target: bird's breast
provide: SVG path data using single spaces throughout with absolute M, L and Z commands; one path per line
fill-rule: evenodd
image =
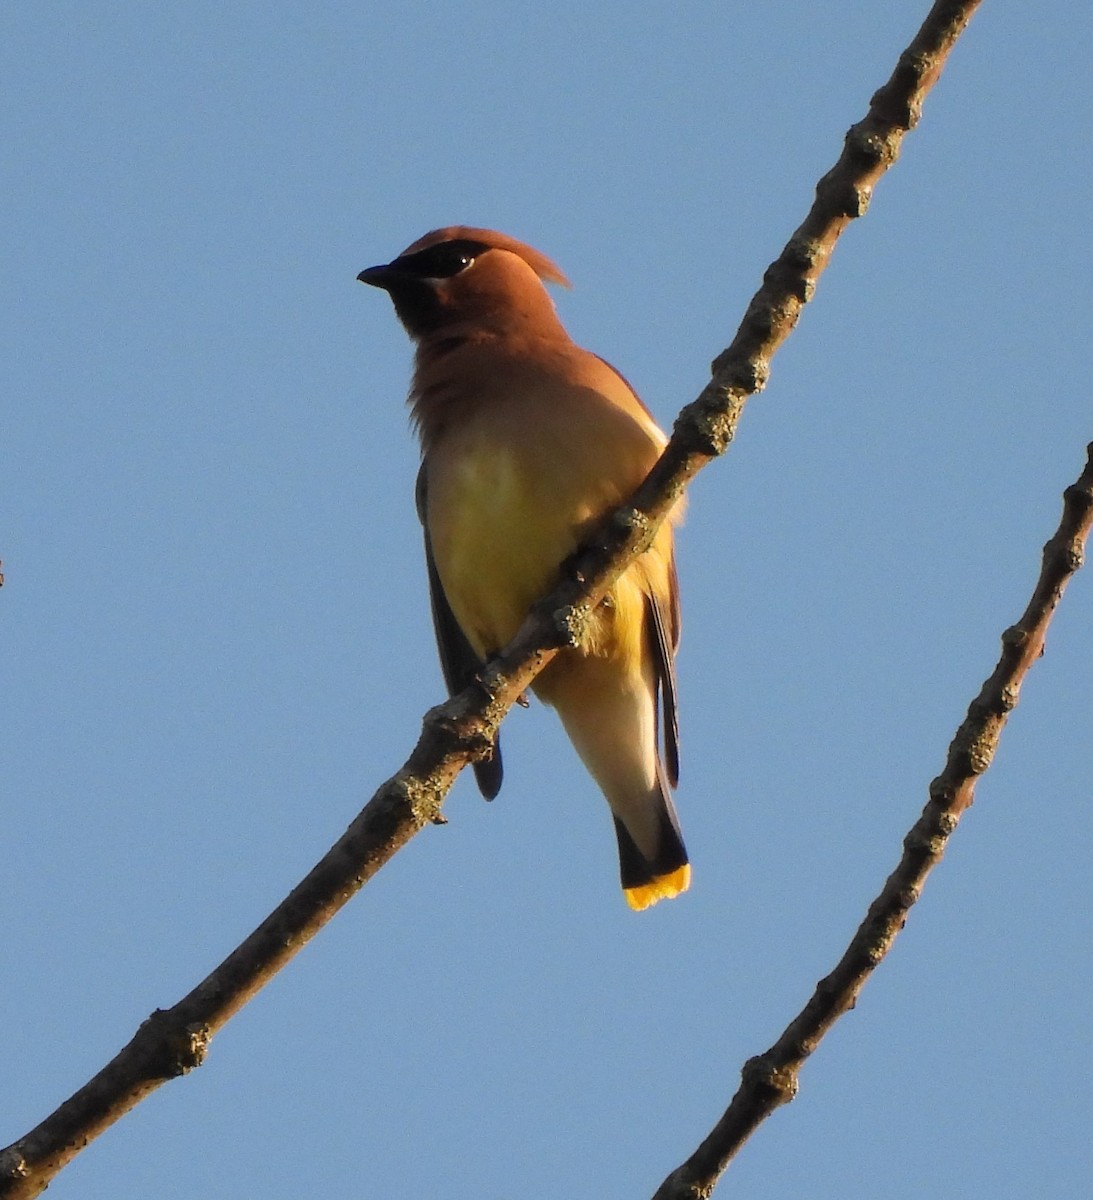
M 488 354 L 472 346 L 443 360 L 431 382 L 423 369 L 419 374 L 415 412 L 422 427 L 425 447 L 426 519 L 434 558 L 449 605 L 476 652 L 483 655 L 500 649 L 515 635 L 534 602 L 545 593 L 591 521 L 633 493 L 655 461 L 665 440 L 624 380 L 598 358 L 565 346 L 536 356 Z M 589 650 L 602 633 L 589 631 Z

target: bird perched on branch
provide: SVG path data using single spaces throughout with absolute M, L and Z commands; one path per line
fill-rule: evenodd
M 424 532 L 434 623 L 445 680 L 453 695 L 473 681 L 486 658 L 508 644 L 592 523 L 637 490 L 667 441 L 626 380 L 603 360 L 571 341 L 543 283 L 569 284 L 553 261 L 525 244 L 494 231 L 455 225 L 426 234 L 389 263 L 362 270 L 359 280 L 387 291 L 417 350 L 409 401 L 423 451 L 416 498 Z M 691 874 L 670 792 L 679 778 L 674 659 L 681 628 L 671 522 L 664 523 L 650 548 L 619 578 L 595 612 L 580 646 L 561 651 L 532 684 L 535 695 L 556 709 L 577 752 L 605 795 L 615 819 L 623 891 L 630 906 L 638 910 L 687 890 Z M 497 795 L 503 775 L 497 744 L 491 759 L 474 764 L 479 787 L 488 799 Z

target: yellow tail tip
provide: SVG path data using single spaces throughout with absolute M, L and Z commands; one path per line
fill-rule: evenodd
M 656 878 L 649 882 L 632 888 L 624 889 L 624 895 L 629 906 L 636 911 L 641 911 L 655 904 L 662 899 L 674 898 L 687 890 L 691 880 L 690 864 L 685 864 L 672 872 Z

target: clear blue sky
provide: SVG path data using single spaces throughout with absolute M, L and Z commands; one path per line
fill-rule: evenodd
M 574 336 L 624 370 L 665 426 L 698 391 L 769 263 L 808 208 L 813 188 L 926 12 L 926 0 L 893 4 L 233 4 L 58 3 L 8 6 L 0 20 L 5 401 L 0 412 L 0 611 L 3 983 L 0 987 L 0 1145 L 24 1133 L 113 1054 L 152 1008 L 175 1002 L 253 927 L 326 849 L 415 741 L 422 712 L 441 697 L 412 494 L 417 457 L 403 405 L 411 350 L 385 299 L 353 278 L 435 225 L 462 222 L 500 227 L 553 255 L 575 283 L 557 302 Z M 440 827 L 423 832 L 215 1041 L 205 1068 L 162 1089 L 79 1157 L 49 1191 L 58 1200 L 263 1196 L 630 1200 L 647 1196 L 717 1118 L 747 1057 L 766 1048 L 831 967 L 897 855 L 967 704 L 995 663 L 1000 631 L 1018 617 L 1093 428 L 1089 357 L 1093 9 L 993 0 L 979 12 L 865 220 L 851 228 L 729 454 L 697 481 L 679 547 L 684 595 L 682 817 L 696 872 L 687 897 L 637 916 L 620 899 L 608 812 L 547 709 L 516 712 L 507 724 L 507 786 L 490 806 L 461 778 Z M 991 772 L 891 957 L 803 1072 L 801 1096 L 753 1137 L 718 1195 L 907 1198 L 1086 1197 L 1091 1167 L 1090 914 L 1093 573 L 1072 586 Z

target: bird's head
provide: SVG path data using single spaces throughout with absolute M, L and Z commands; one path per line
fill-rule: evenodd
M 489 230 L 465 226 L 454 226 L 432 231 L 413 243 L 391 262 L 368 268 L 357 276 L 360 281 L 388 291 L 400 320 L 416 341 L 458 325 L 501 333 L 518 331 L 552 334 L 562 330 L 544 283 L 549 281 L 569 286 L 567 278 L 551 260 L 533 248 L 503 234 Z

